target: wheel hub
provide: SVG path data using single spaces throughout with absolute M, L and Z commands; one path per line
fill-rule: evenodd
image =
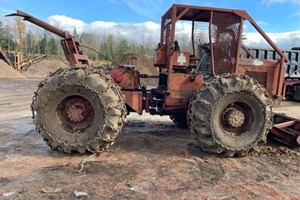
M 225 119 L 228 125 L 229 125 L 234 128 L 237 128 L 242 126 L 245 120 L 245 116 L 243 112 L 235 108 L 232 108 L 228 109 L 225 113 Z
M 223 110 L 221 115 L 220 117 L 220 121 L 221 127 L 226 135 L 232 137 L 240 136 L 247 132 L 252 125 L 253 123 L 253 114 L 254 116 L 253 110 L 249 105 L 242 102 L 234 102 L 229 105 Z
M 93 122 L 94 118 L 94 109 L 92 105 L 86 98 L 79 96 L 71 96 L 66 98 L 61 102 L 61 103 L 58 109 L 59 115 L 59 117 L 63 125 L 68 128 L 74 130 L 82 130 L 86 128 Z
M 67 115 L 69 119 L 73 122 L 78 122 L 82 121 L 85 117 L 84 115 L 86 112 L 86 111 L 85 107 L 83 103 L 75 103 L 73 104 L 68 107 L 67 108 Z

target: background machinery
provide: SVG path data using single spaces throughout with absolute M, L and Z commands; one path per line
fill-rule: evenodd
M 15 69 L 15 70 L 20 71 L 27 71 L 30 66 L 42 60 L 47 56 L 45 55 L 37 55 L 27 56 L 27 58 L 23 60 L 23 56 L 22 52 L 18 51 L 5 51 L 0 49 L 0 59 L 2 60 Z
M 159 68 L 158 86 L 149 90 L 146 86 L 140 86 L 140 78 L 150 78 L 145 74 L 140 74 L 134 66 L 120 66 L 97 69 L 90 66 L 87 57 L 80 49 L 80 45 L 71 34 L 58 29 L 21 11 L 15 13 L 8 16 L 19 16 L 63 38 L 62 45 L 66 56 L 72 68 L 57 71 L 41 82 L 32 102 L 33 119 L 37 130 L 52 149 L 58 149 L 67 153 L 76 152 L 101 152 L 114 142 L 124 123 L 126 114 L 133 112 L 140 114 L 144 111 L 154 115 L 169 115 L 174 122 L 180 126 L 188 126 L 194 138 L 204 150 L 229 156 L 239 155 L 244 156 L 258 143 L 265 142 L 268 131 L 272 128 L 272 104 L 280 102 L 282 95 L 286 57 L 245 11 L 175 4 L 162 16 L 160 42 L 155 52 L 154 65 Z M 265 39 L 279 56 L 277 60 L 263 59 L 259 60 L 253 57 L 248 58 L 242 57 L 242 52 L 251 53 L 242 43 L 243 25 L 245 20 L 249 21 L 253 26 Z M 182 23 L 190 23 L 190 38 L 191 42 L 188 48 L 183 49 L 178 38 L 177 28 Z

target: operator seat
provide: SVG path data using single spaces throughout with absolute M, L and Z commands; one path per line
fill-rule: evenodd
M 174 51 L 180 51 L 180 49 L 179 44 L 177 40 L 175 40 L 174 43 Z

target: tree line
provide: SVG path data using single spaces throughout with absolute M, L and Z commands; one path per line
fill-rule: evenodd
M 27 28 L 23 20 L 16 18 L 10 23 L 4 23 L 4 21 L 0 20 L 0 46 L 2 50 L 15 51 L 21 51 L 24 56 L 35 54 L 63 55 L 63 51 L 60 44 L 61 38 L 53 34 L 31 26 Z M 96 33 L 84 32 L 79 34 L 75 27 L 72 33 L 71 33 L 82 45 L 90 47 L 92 49 L 82 48 L 85 54 L 87 54 L 90 59 L 95 60 L 114 60 L 122 54 L 131 53 L 146 55 L 152 56 L 155 48 L 155 44 L 149 43 L 140 44 L 122 37 L 120 37 L 110 33 L 106 35 L 97 35 Z

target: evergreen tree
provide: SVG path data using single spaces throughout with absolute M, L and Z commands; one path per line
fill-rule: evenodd
M 25 35 L 24 41 L 25 43 L 25 50 L 27 53 L 28 54 L 33 54 L 37 53 L 36 39 L 36 35 L 35 33 L 34 35 L 30 29 Z
M 111 60 L 114 60 L 115 59 L 114 44 L 114 38 L 112 34 L 108 34 L 110 35 L 107 35 L 106 40 L 105 42 L 107 46 L 106 51 L 107 51 L 106 53 L 107 57 Z
M 13 40 L 13 36 L 9 31 L 7 27 L 6 28 L 1 20 L 0 22 L 0 46 L 2 49 L 9 50 L 15 50 L 17 46 L 17 45 L 16 41 Z
M 53 55 L 57 55 L 58 53 L 58 47 L 56 41 L 54 37 L 51 37 L 51 38 L 48 43 L 49 51 L 49 53 Z
M 76 27 L 74 27 L 72 35 L 73 35 L 76 40 L 80 40 L 80 34 L 77 33 L 77 31 Z
M 118 45 L 116 49 L 116 57 L 117 57 L 124 54 L 128 53 L 130 51 L 130 47 L 128 41 L 125 39 L 121 39 L 121 40 Z
M 40 52 L 38 53 L 43 54 L 48 54 L 48 41 L 47 36 L 45 33 L 42 38 L 39 42 L 39 46 Z

